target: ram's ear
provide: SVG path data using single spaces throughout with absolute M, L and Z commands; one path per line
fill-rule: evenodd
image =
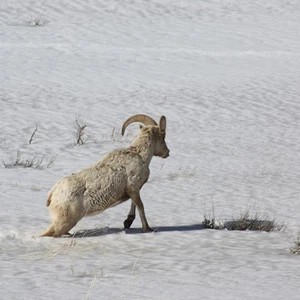
M 139 127 L 140 131 L 144 126 L 140 124 Z
M 166 134 L 166 118 L 165 116 L 161 116 L 159 123 L 159 128 L 160 132 L 164 137 Z

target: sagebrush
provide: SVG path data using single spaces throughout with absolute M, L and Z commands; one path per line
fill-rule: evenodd
M 205 214 L 204 219 L 202 223 L 205 228 L 214 229 L 218 229 L 237 230 L 242 231 L 246 230 L 259 231 L 271 232 L 272 231 L 280 231 L 285 230 L 286 226 L 284 223 L 277 222 L 276 218 L 271 218 L 268 216 L 262 216 L 258 213 L 252 214 L 248 211 L 246 211 L 238 216 L 232 219 L 233 220 L 219 221 L 217 223 L 214 214 L 212 218 L 208 218 Z

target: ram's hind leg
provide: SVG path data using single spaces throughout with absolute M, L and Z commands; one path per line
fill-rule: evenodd
M 59 237 L 63 235 L 68 235 L 70 230 L 75 226 L 82 217 L 84 217 L 84 213 L 83 210 L 79 210 L 73 207 L 65 206 L 64 207 L 58 206 L 54 206 L 53 204 L 52 208 L 50 205 L 50 212 L 53 220 L 52 223 L 48 229 L 44 232 L 43 232 L 41 236 L 48 236 Z
M 124 224 L 124 228 L 130 228 L 130 227 L 132 224 L 135 218 L 135 216 L 136 206 L 134 202 L 132 201 L 131 203 L 131 207 L 128 215 L 126 220 L 125 220 L 123 224 Z
M 73 228 L 77 223 L 78 222 L 70 222 L 62 221 L 64 222 L 57 221 L 53 221 L 49 228 L 44 232 L 41 235 L 41 237 L 48 236 L 59 237 L 65 235 L 70 235 L 69 230 Z

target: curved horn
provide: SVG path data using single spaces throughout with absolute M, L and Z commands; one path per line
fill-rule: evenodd
M 147 126 L 148 125 L 153 125 L 157 126 L 158 124 L 150 117 L 146 115 L 142 114 L 137 114 L 127 119 L 124 123 L 122 127 L 122 135 L 124 135 L 125 130 L 129 124 L 133 123 L 134 122 L 138 122 L 142 123 Z
M 159 129 L 161 133 L 161 134 L 165 136 L 166 134 L 166 118 L 165 116 L 161 116 L 159 123 Z

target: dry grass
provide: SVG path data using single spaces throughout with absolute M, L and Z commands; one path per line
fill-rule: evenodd
M 224 225 L 227 230 L 237 230 L 244 231 L 242 230 L 263 231 L 267 232 L 276 231 L 283 231 L 286 229 L 286 225 L 284 223 L 280 223 L 275 220 L 275 218 L 271 218 L 268 216 L 262 216 L 258 213 L 256 213 L 252 215 L 247 210 L 246 212 L 242 214 L 235 219 L 234 220 L 225 222 Z
M 116 141 L 118 142 L 122 140 L 123 139 L 123 135 L 122 137 L 120 130 L 118 130 L 114 127 L 113 127 L 110 139 L 115 142 Z M 129 137 L 132 136 L 132 132 L 130 133 L 128 132 L 125 136 Z
M 32 19 L 28 21 L 28 25 L 31 26 L 45 26 L 47 23 L 47 21 L 43 20 L 39 17 Z
M 134 131 L 132 131 L 128 130 L 126 134 L 123 137 L 121 133 L 121 132 L 118 128 L 114 127 L 113 126 L 111 133 L 112 134 L 104 134 L 100 136 L 96 136 L 90 135 L 88 139 L 94 142 L 116 142 L 120 143 L 127 142 L 132 140 L 134 136 Z
M 47 162 L 45 161 L 44 156 L 41 156 L 37 154 L 30 158 L 24 158 L 20 151 L 17 151 L 16 158 L 12 159 L 11 163 L 7 163 L 2 160 L 3 164 L 5 168 L 19 167 L 30 168 L 36 168 L 38 169 L 49 168 L 54 164 L 56 157 L 56 156 L 51 157 Z
M 30 251 L 30 249 L 25 253 L 19 256 L 21 257 L 25 259 L 25 258 L 31 260 L 41 259 L 50 260 L 57 256 L 57 255 L 70 253 L 69 252 L 71 247 L 72 248 L 74 247 L 78 244 L 77 243 L 76 239 L 73 238 L 69 239 L 69 236 L 67 239 L 59 244 L 55 244 L 55 246 L 51 248 L 47 249 L 44 249 L 40 251 Z
M 168 179 L 173 180 L 175 180 L 179 178 L 185 178 L 194 177 L 196 175 L 197 171 L 197 167 L 189 168 L 191 167 L 180 167 L 177 171 L 171 172 L 168 175 Z
M 268 216 L 262 216 L 258 213 L 252 214 L 247 210 L 246 212 L 239 215 L 239 216 L 228 221 L 224 221 L 217 222 L 214 215 L 211 218 L 204 215 L 204 219 L 202 223 L 206 228 L 213 229 L 219 229 L 236 230 L 243 231 L 247 230 L 256 231 L 263 231 L 267 232 L 276 231 L 283 231 L 286 229 L 286 225 L 283 223 L 279 223 L 275 218 L 271 218 Z
M 204 214 L 204 219 L 202 223 L 202 226 L 203 224 L 205 228 L 210 229 L 225 229 L 224 224 L 224 223 L 217 221 L 216 221 L 215 217 L 210 218 L 205 215 Z
M 121 131 L 113 127 L 112 132 L 110 136 L 110 139 L 108 138 L 109 139 L 105 138 L 114 142 L 119 142 L 124 141 L 124 137 L 126 141 L 131 140 L 133 137 L 133 131 L 127 130 L 127 133 L 123 136 L 122 137 Z
M 75 136 L 74 146 L 78 145 L 80 146 L 84 144 L 88 140 L 88 136 L 86 135 L 85 130 L 88 125 L 84 122 L 78 117 L 77 117 L 74 122 L 74 124 L 76 131 L 76 138 Z

